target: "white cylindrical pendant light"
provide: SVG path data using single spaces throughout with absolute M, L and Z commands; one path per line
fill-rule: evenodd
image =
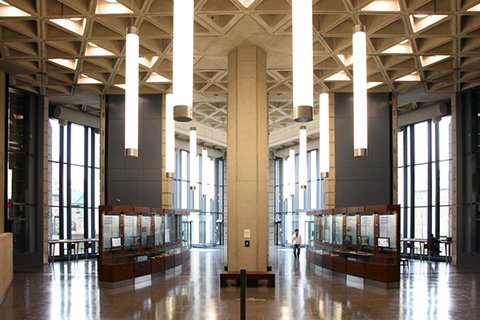
M 193 80 L 193 39 L 194 17 L 194 0 L 174 0 L 173 36 L 173 94 L 175 98 L 174 107 L 174 120 L 182 122 L 192 121 Z
M 353 79 L 354 99 L 353 105 L 354 111 L 354 157 L 367 156 L 368 140 L 368 127 L 367 104 L 367 86 L 366 63 L 366 38 L 365 27 L 362 25 L 358 25 L 354 27 L 352 40 L 353 46 L 353 71 L 354 81 Z
M 209 193 L 209 184 L 210 180 L 209 169 L 209 160 L 208 153 L 207 149 L 203 148 L 202 151 L 202 194 L 206 197 Z
M 307 136 L 306 135 L 306 126 L 302 126 L 300 127 L 299 136 L 299 188 L 304 190 L 307 186 L 307 164 L 306 145 L 307 141 L 306 140 Z
M 327 178 L 329 174 L 329 170 L 330 142 L 329 136 L 330 132 L 329 127 L 329 93 L 321 93 L 319 97 L 319 116 L 320 120 L 319 123 L 320 127 L 319 129 L 320 135 L 319 139 L 320 147 L 319 145 L 320 155 L 320 174 L 322 178 Z
M 190 188 L 191 190 L 195 190 L 197 186 L 198 178 L 198 172 L 197 151 L 197 135 L 196 128 L 191 126 L 190 131 L 190 151 L 189 149 L 190 155 Z
M 138 157 L 138 104 L 139 70 L 139 40 L 138 29 L 134 27 L 127 28 L 126 43 L 126 68 L 125 75 L 126 79 L 125 98 L 125 156 Z
M 313 52 L 312 29 L 312 0 L 292 0 L 292 58 L 293 80 L 293 117 L 296 122 L 310 122 L 313 118 Z
M 295 150 L 294 148 L 290 148 L 289 153 L 287 167 L 287 174 L 288 186 L 287 197 L 291 198 L 291 197 L 295 195 Z
M 175 126 L 173 116 L 173 94 L 167 93 L 165 100 L 165 161 L 165 169 L 167 177 L 173 177 L 175 169 Z

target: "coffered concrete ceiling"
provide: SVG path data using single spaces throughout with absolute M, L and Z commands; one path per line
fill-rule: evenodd
M 5 0 L 0 5 L 0 69 L 9 73 L 12 86 L 50 97 L 50 102 L 64 105 L 94 114 L 98 113 L 100 94 L 124 94 L 121 86 L 125 81 L 125 29 L 132 24 L 140 29 L 140 53 L 143 59 L 140 69 L 140 93 L 156 93 L 168 91 L 172 83 L 160 81 L 172 78 L 172 52 L 173 0 L 119 0 L 114 10 L 107 7 L 109 0 Z M 367 29 L 368 80 L 372 86 L 368 92 L 392 92 L 400 94 L 401 108 L 410 109 L 450 97 L 451 93 L 480 85 L 480 0 L 389 0 L 380 2 L 372 0 L 313 0 L 314 72 L 315 91 L 352 92 L 351 40 L 353 27 L 361 21 Z M 227 54 L 233 47 L 243 44 L 254 44 L 266 49 L 268 60 L 267 72 L 270 133 L 292 125 L 291 18 L 291 0 L 255 0 L 247 7 L 249 1 L 229 0 L 195 0 L 194 77 L 194 121 L 204 126 L 226 131 L 227 83 Z M 6 14 L 8 7 L 5 2 L 24 12 L 13 17 Z M 384 5 L 392 6 L 386 11 L 381 11 Z

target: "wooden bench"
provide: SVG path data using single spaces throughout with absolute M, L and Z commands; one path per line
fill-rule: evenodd
M 247 271 L 246 274 L 247 280 L 268 280 L 268 287 L 275 287 L 275 273 L 268 271 Z M 226 271 L 221 273 L 220 274 L 220 287 L 227 287 L 228 285 L 227 280 L 235 280 L 240 281 L 240 271 Z

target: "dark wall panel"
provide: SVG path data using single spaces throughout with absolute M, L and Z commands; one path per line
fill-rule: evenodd
M 391 203 L 392 196 L 391 179 L 391 137 L 390 94 L 368 94 L 368 156 L 357 158 L 353 157 L 353 94 L 339 93 L 335 96 L 335 141 L 336 193 L 336 207 L 342 207 L 366 205 L 385 204 Z
M 107 173 L 106 196 L 107 204 L 114 204 L 156 207 L 161 207 L 162 159 L 161 155 L 162 141 L 162 95 L 141 95 L 139 99 L 139 158 L 124 157 L 124 95 L 109 95 L 107 101 L 107 150 L 106 163 Z

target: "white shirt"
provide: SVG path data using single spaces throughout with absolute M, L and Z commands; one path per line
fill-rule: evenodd
M 300 245 L 302 242 L 301 236 L 298 232 L 298 236 L 295 232 L 292 237 L 292 243 L 295 244 Z

